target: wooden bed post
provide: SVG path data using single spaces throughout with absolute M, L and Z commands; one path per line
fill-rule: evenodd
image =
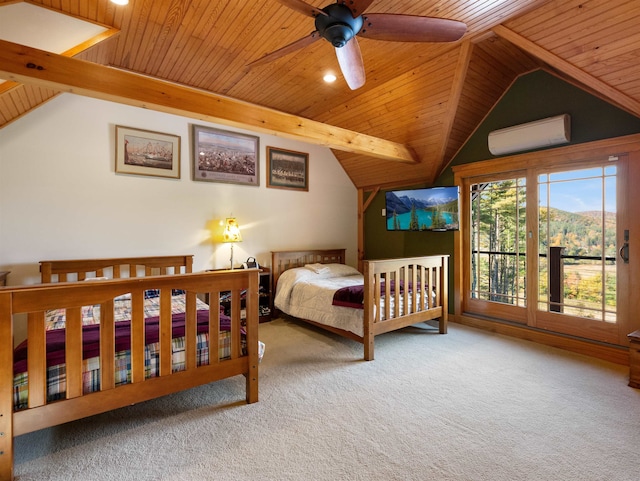
M 358 227 L 357 250 L 357 269 L 361 272 L 363 271 L 364 249 L 364 216 L 365 212 L 364 201 L 364 194 L 363 189 L 358 189 L 357 193 L 358 195 L 358 210 L 357 215 Z
M 374 360 L 374 331 L 373 327 L 374 319 L 374 293 L 373 289 L 374 283 L 374 274 L 368 261 L 364 261 L 364 266 L 363 273 L 365 281 L 364 284 L 364 297 L 363 328 L 363 337 L 362 341 L 364 346 L 364 358 L 366 361 L 370 361 Z
M 439 324 L 439 332 L 446 335 L 448 327 L 448 289 L 449 285 L 448 280 L 448 266 L 449 256 L 447 255 L 442 257 L 442 266 L 440 272 L 440 282 L 442 309 L 442 318 Z
M 247 322 L 246 346 L 249 362 L 248 371 L 246 375 L 246 403 L 252 403 L 257 402 L 259 397 L 258 366 L 258 337 L 259 315 L 259 274 L 256 269 L 255 275 L 250 273 L 248 291 L 249 294 L 246 298 L 246 324 Z
M 0 481 L 11 481 L 13 477 L 14 441 L 13 430 L 13 327 L 11 297 L 11 293 L 0 293 L 0 340 L 3 344 L 0 348 Z

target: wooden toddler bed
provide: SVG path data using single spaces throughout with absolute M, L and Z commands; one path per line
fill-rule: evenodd
M 374 336 L 437 318 L 439 333 L 447 333 L 448 313 L 448 255 L 364 261 L 363 274 L 345 264 L 345 249 L 290 251 L 272 252 L 272 276 L 275 307 L 284 313 L 364 344 L 364 360 L 374 360 Z
M 0 288 L 0 480 L 13 480 L 13 438 L 19 435 L 97 414 L 232 376 L 243 374 L 246 378 L 246 402 L 258 402 L 258 301 L 259 279 L 258 270 L 245 270 L 192 273 L 192 255 L 40 262 L 43 284 Z M 217 301 L 208 306 L 197 295 L 208 294 L 210 299 L 219 299 L 222 292 L 231 292 L 231 316 L 224 316 Z M 27 322 L 27 339 L 13 349 L 14 325 L 19 322 Z M 247 321 L 241 321 L 241 296 L 246 300 Z

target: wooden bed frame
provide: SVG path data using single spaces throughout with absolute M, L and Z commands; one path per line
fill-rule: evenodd
M 364 360 L 374 360 L 374 338 L 378 335 L 403 328 L 417 323 L 435 319 L 439 319 L 438 327 L 441 334 L 447 333 L 448 319 L 448 255 L 379 260 L 363 260 L 364 288 L 363 337 L 351 332 L 305 319 L 303 321 L 364 344 Z M 278 280 L 281 274 L 288 269 L 315 263 L 345 263 L 345 249 L 324 250 L 272 251 L 272 291 L 275 295 Z M 403 297 L 398 289 L 392 291 L 390 282 L 385 283 L 384 296 L 380 295 L 380 282 L 385 279 L 401 280 L 406 285 L 425 280 L 429 287 L 435 293 L 435 297 L 427 296 L 429 305 L 421 305 L 416 300 L 416 293 Z M 382 298 L 393 299 L 393 302 L 381 302 Z M 381 320 L 381 315 L 384 311 L 386 320 Z M 403 305 L 403 315 L 398 311 Z M 392 304 L 395 311 L 390 311 Z M 401 284 L 396 282 L 395 287 Z
M 242 374 L 246 377 L 246 403 L 258 402 L 258 300 L 259 280 L 258 269 L 192 273 L 192 256 L 162 256 L 154 257 L 62 261 L 42 261 L 41 274 L 45 284 L 0 288 L 0 480 L 13 480 L 13 440 L 16 436 L 155 398 L 210 382 Z M 220 299 L 220 292 L 231 291 L 231 354 L 229 359 L 218 360 L 218 345 L 210 346 L 210 365 L 196 366 L 196 294 L 209 294 L 209 299 Z M 47 403 L 46 390 L 45 310 L 67 308 L 66 351 L 66 399 Z M 82 343 L 81 306 L 101 305 L 100 368 L 101 390 L 83 395 L 82 374 Z M 118 386 L 114 384 L 114 340 L 113 299 L 125 293 L 132 293 L 131 345 L 132 383 Z M 160 376 L 144 379 L 144 320 L 143 299 L 146 289 L 160 289 Z M 13 350 L 14 322 L 27 322 L 28 356 L 28 409 L 13 411 Z M 171 313 L 171 289 L 186 290 L 186 328 L 185 337 L 186 369 L 172 374 Z M 241 291 L 246 289 L 246 355 L 241 351 Z M 211 303 L 209 320 L 210 332 L 219 331 L 220 311 L 217 303 Z M 88 277 L 102 277 L 106 273 L 115 279 L 90 282 L 81 282 Z M 78 281 L 65 282 L 70 277 Z M 56 278 L 59 283 L 49 283 Z

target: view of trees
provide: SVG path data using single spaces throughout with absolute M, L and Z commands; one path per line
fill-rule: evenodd
M 616 214 L 598 211 L 572 212 L 541 205 L 538 210 L 539 222 L 539 291 L 540 308 L 547 309 L 548 293 L 548 247 L 553 246 L 563 247 L 562 258 L 564 275 L 563 288 L 562 312 L 585 317 L 615 320 L 616 291 L 615 259 L 616 253 Z M 471 292 L 473 298 L 505 303 L 524 307 L 526 303 L 526 190 L 525 179 L 521 178 L 481 184 L 472 185 L 472 234 L 471 238 L 472 260 Z
M 517 179 L 486 184 L 474 185 L 472 192 L 472 221 L 473 225 L 472 246 L 473 255 L 472 260 L 472 291 L 476 298 L 524 306 L 525 304 L 525 261 L 526 247 L 525 230 L 526 200 L 524 179 Z

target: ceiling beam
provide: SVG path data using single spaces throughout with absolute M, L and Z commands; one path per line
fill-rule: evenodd
M 447 108 L 442 125 L 443 130 L 442 135 L 443 140 L 441 145 L 440 154 L 440 165 L 442 169 L 449 163 L 450 159 L 446 159 L 445 157 L 455 119 L 460 107 L 460 101 L 464 87 L 473 49 L 473 44 L 469 41 L 464 41 L 461 46 L 451 88 L 451 92 L 447 104 Z M 432 176 L 431 183 L 435 182 L 441 173 L 436 170 Z
M 335 149 L 395 161 L 414 163 L 418 161 L 413 151 L 404 145 L 379 138 L 341 128 L 208 92 L 171 83 L 77 59 L 71 58 L 0 40 L 0 78 L 90 97 L 183 116 L 196 119 L 294 139 Z
M 636 116 L 640 116 L 640 102 L 633 99 L 606 83 L 596 78 L 579 68 L 524 37 L 502 25 L 497 25 L 492 29 L 496 34 L 532 55 L 594 90 L 628 112 Z

